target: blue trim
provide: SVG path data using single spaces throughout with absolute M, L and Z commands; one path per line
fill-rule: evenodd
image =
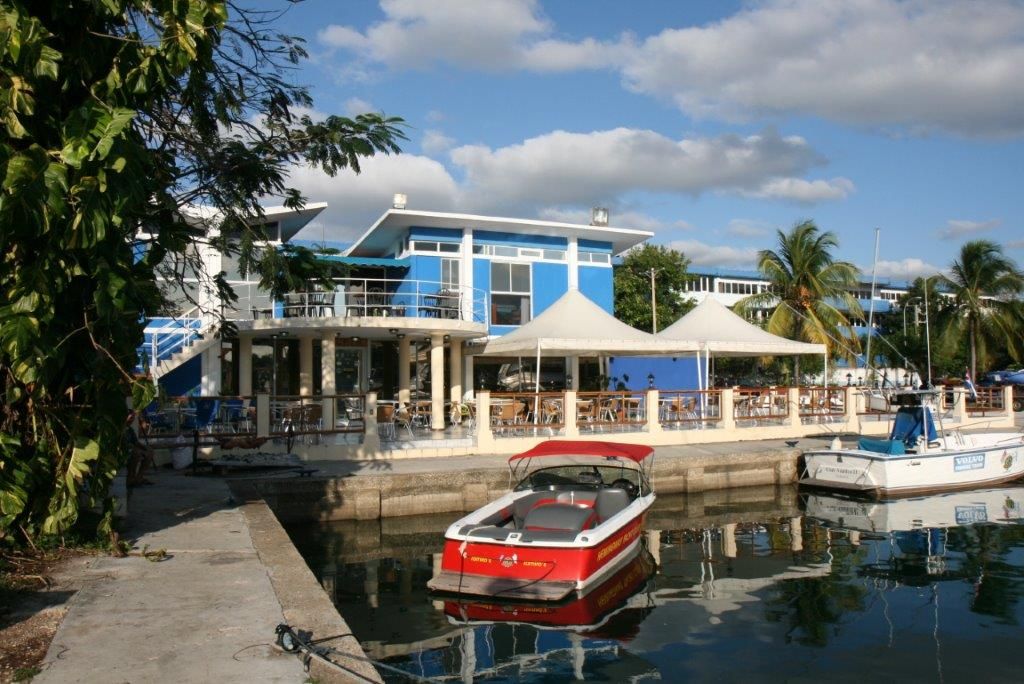
M 554 236 L 526 235 L 515 233 L 488 231 L 474 231 L 473 238 L 473 244 L 491 245 L 514 246 L 532 248 L 567 248 L 568 242 L 567 238 Z
M 612 253 L 612 243 L 604 241 L 598 241 L 580 238 L 578 241 L 578 249 L 590 252 L 599 252 Z
M 317 255 L 319 260 L 352 265 L 365 266 L 373 266 L 392 267 L 409 268 L 410 264 L 407 258 L 400 259 L 392 258 L 370 257 L 359 257 L 335 255 Z
M 410 226 L 408 238 L 413 239 L 425 239 L 449 242 L 459 242 L 462 238 L 462 229 L 438 228 Z

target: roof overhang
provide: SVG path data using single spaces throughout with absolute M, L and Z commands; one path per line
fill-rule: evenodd
M 487 216 L 457 213 L 417 211 L 400 209 L 389 209 L 347 250 L 346 255 L 363 256 L 376 256 L 387 250 L 411 227 L 467 229 L 508 232 L 527 235 L 572 237 L 611 243 L 613 254 L 618 254 L 653 237 L 654 233 L 635 229 L 610 227 L 537 220 Z

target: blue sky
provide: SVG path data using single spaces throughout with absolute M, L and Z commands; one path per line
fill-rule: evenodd
M 875 227 L 881 229 L 880 275 L 901 280 L 947 267 L 964 241 L 983 237 L 1000 242 L 1019 263 L 1024 261 L 1021 182 L 1024 119 L 1024 4 L 998 1 L 784 0 L 752 2 L 469 0 L 309 0 L 293 7 L 278 21 L 282 30 L 305 38 L 311 57 L 292 78 L 311 87 L 317 114 L 378 111 L 403 117 L 410 127 L 402 156 L 367 160 L 359 177 L 346 173 L 331 179 L 312 169 L 296 168 L 291 181 L 313 201 L 327 201 L 331 208 L 302 237 L 352 240 L 386 209 L 394 192 L 405 192 L 411 208 L 587 222 L 591 206 L 609 206 L 613 225 L 653 230 L 656 242 L 678 247 L 698 265 L 752 268 L 757 250 L 774 247 L 776 231 L 808 217 L 839 236 L 841 256 L 870 271 Z

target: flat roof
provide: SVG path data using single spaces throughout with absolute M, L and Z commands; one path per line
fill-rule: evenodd
M 434 212 L 397 209 L 390 209 L 381 216 L 352 246 L 345 254 L 353 256 L 377 256 L 392 246 L 409 228 L 416 227 L 462 229 L 466 228 L 507 232 L 526 235 L 555 236 L 611 242 L 613 254 L 618 254 L 653 237 L 654 232 L 632 229 L 538 220 L 487 216 L 445 212 Z

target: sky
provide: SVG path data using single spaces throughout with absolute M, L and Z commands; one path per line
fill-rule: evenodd
M 879 277 L 902 280 L 947 269 L 966 240 L 990 239 L 1003 245 L 1008 255 L 1024 265 L 1024 196 L 1020 189 L 1024 160 L 1024 6 L 1020 1 L 767 0 L 759 2 L 638 0 L 310 0 L 290 7 L 276 24 L 285 32 L 305 38 L 310 58 L 288 78 L 309 88 L 315 102 L 313 116 L 382 112 L 407 121 L 402 154 L 367 159 L 359 176 L 346 171 L 333 178 L 306 166 L 294 169 L 290 181 L 312 201 L 328 201 L 329 209 L 299 237 L 351 242 L 389 208 L 394 192 L 408 195 L 408 208 L 589 223 L 590 207 L 609 207 L 611 226 L 654 231 L 653 242 L 680 249 L 695 265 L 754 269 L 757 251 L 776 247 L 777 232 L 809 218 L 840 240 L 836 256 L 872 271 L 875 229 L 880 229 Z M 275 0 L 259 0 L 259 7 L 286 6 Z

